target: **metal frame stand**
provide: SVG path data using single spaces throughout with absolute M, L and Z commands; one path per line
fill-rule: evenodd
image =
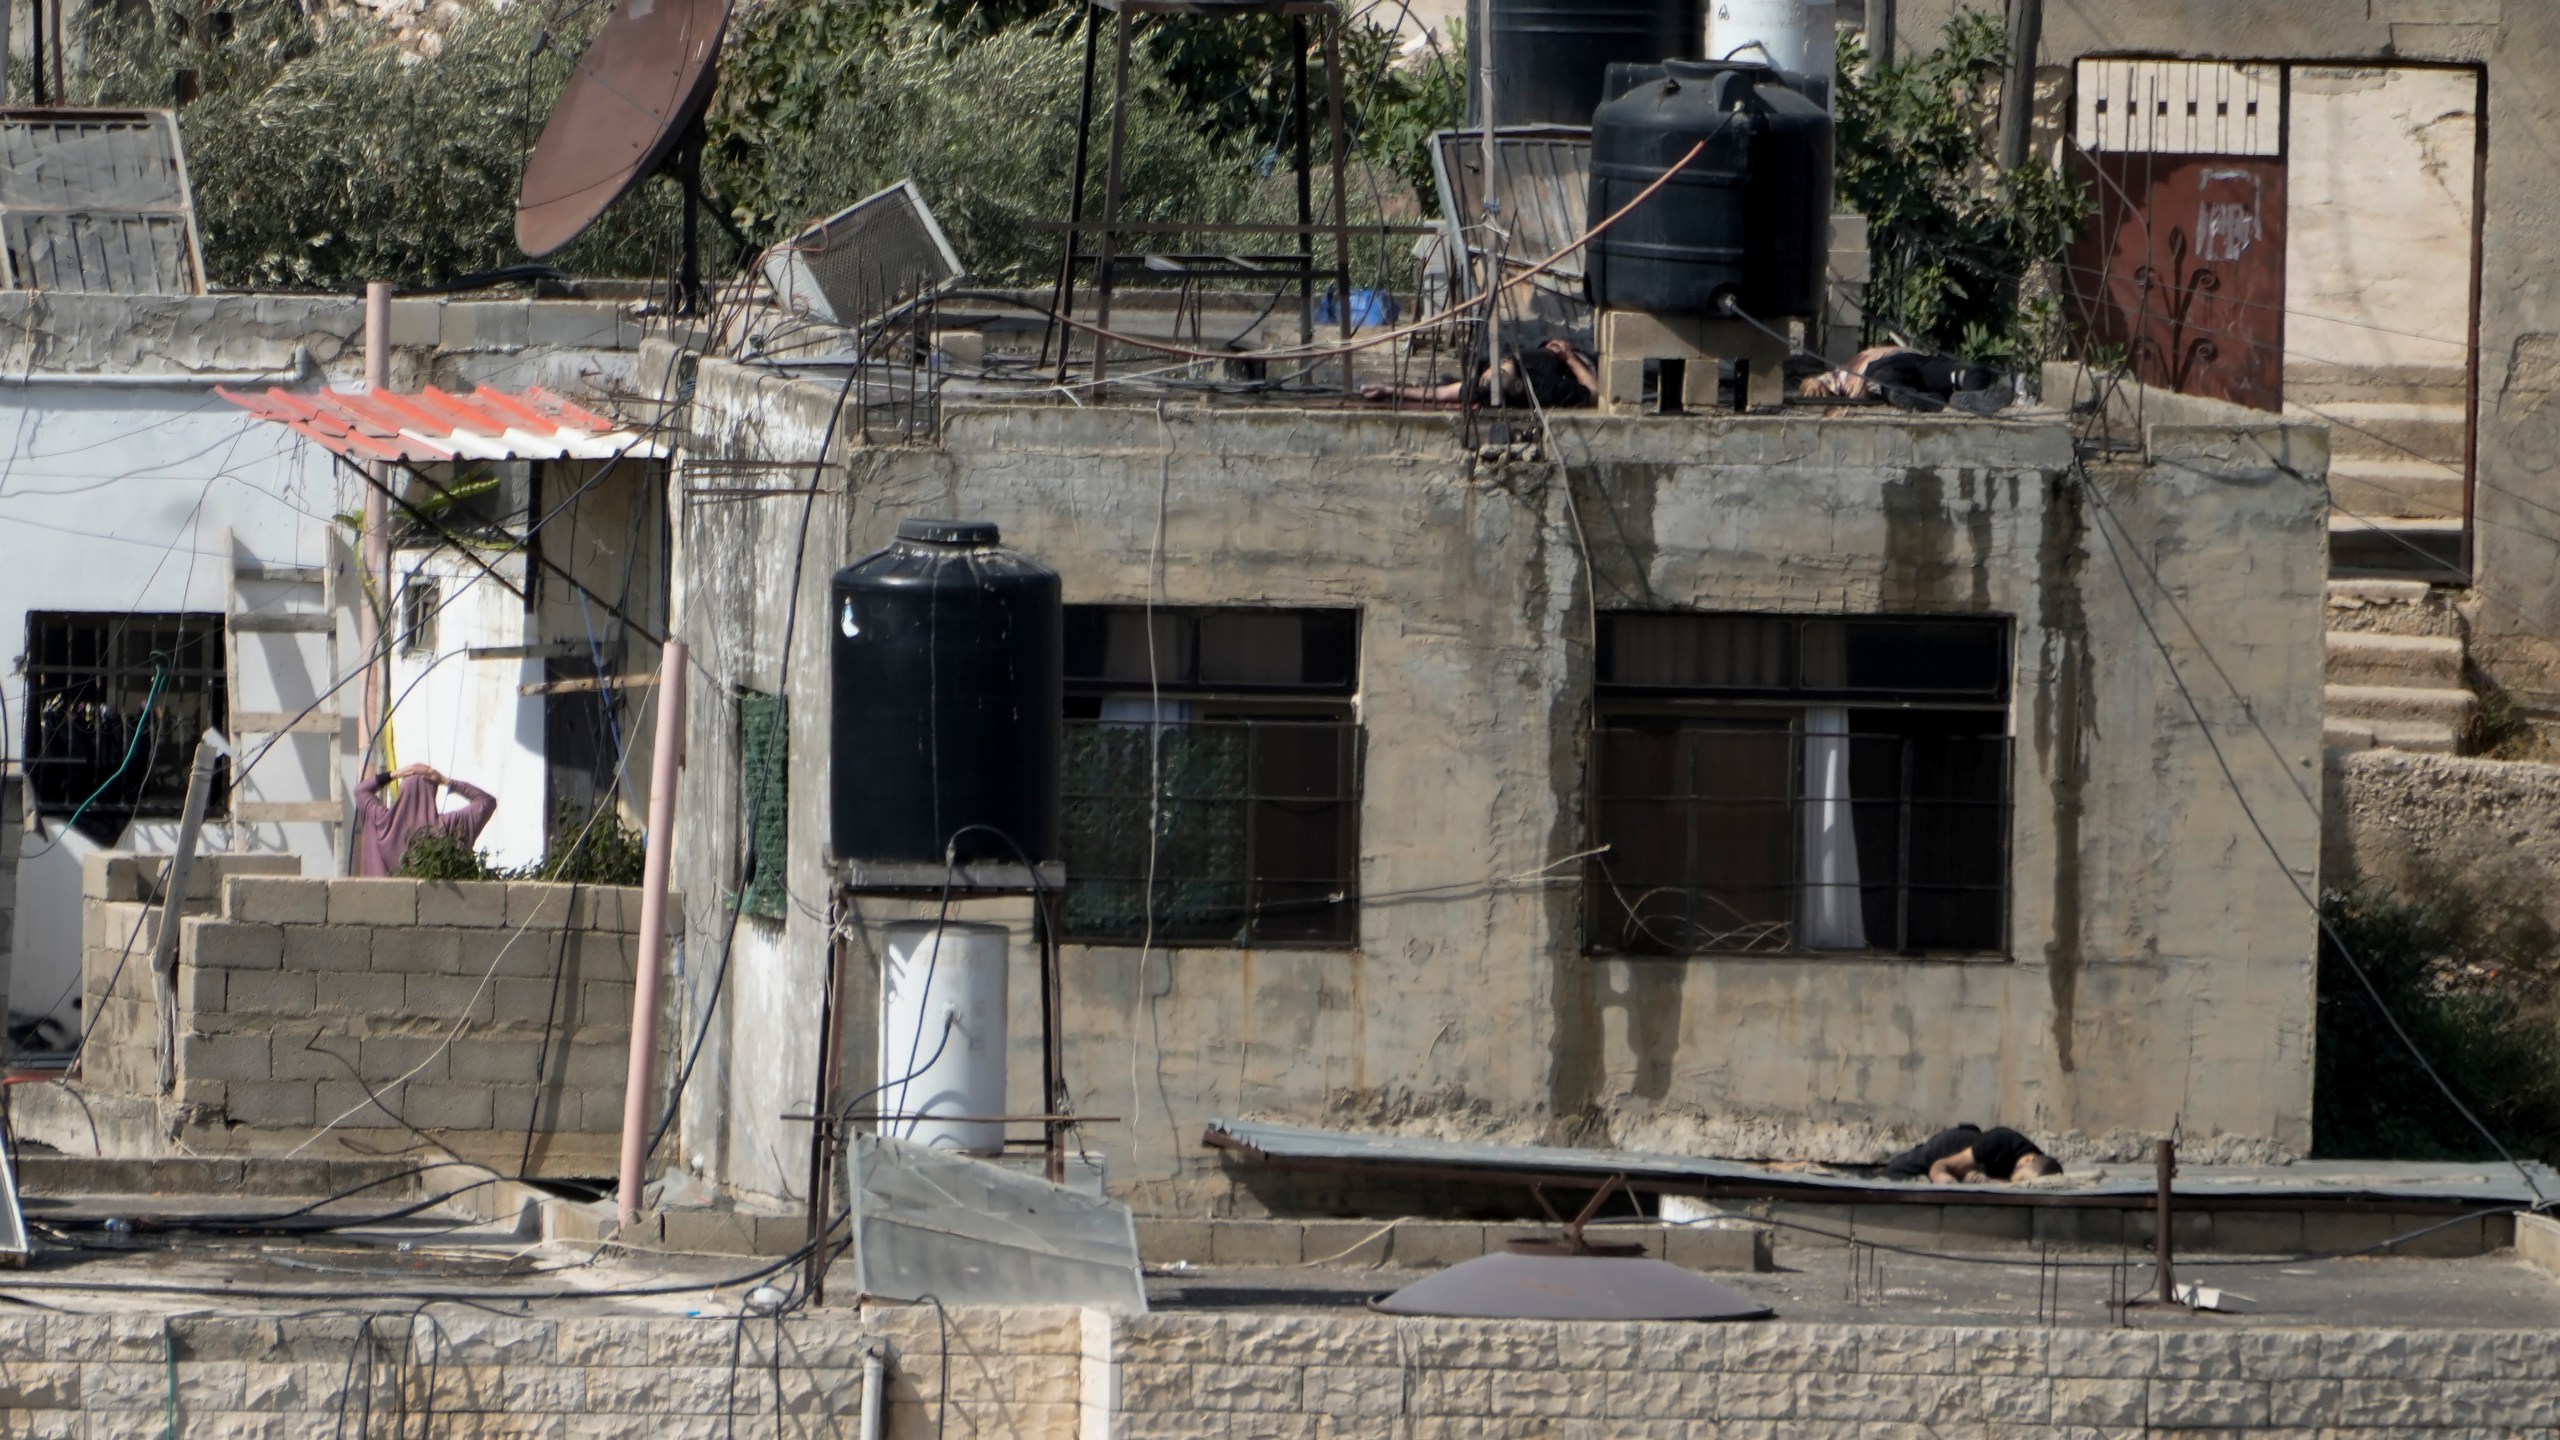
M 855 863 L 843 865 L 830 907 L 830 934 L 821 999 L 813 1102 L 808 1115 L 782 1117 L 811 1123 L 805 1275 L 811 1305 L 823 1303 L 825 1274 L 831 1257 L 825 1240 L 833 1219 L 829 1209 L 850 1126 L 880 1117 L 836 1114 L 837 1098 L 842 1092 L 842 1043 L 850 1010 L 848 948 L 844 923 L 857 896 L 868 894 L 934 899 L 948 882 L 952 899 L 982 899 L 1029 895 L 1034 899 L 1034 941 L 1040 965 L 1043 1090 L 1041 1113 L 1034 1117 L 971 1117 L 1014 1120 L 1035 1119 L 1043 1126 L 1044 1174 L 1052 1184 L 1064 1183 L 1068 1133 L 1080 1118 L 1070 1115 L 1064 1070 L 1061 956 L 1064 868 L 1053 863 L 1041 866 L 1036 877 L 1017 863 L 965 865 L 947 875 L 942 865 L 879 866 Z
M 1348 218 L 1347 147 L 1341 81 L 1340 9 L 1330 0 L 1090 0 L 1085 19 L 1084 62 L 1069 220 L 1057 289 L 1057 315 L 1071 315 L 1083 233 L 1095 231 L 1096 329 L 1108 331 L 1115 283 L 1115 238 L 1123 228 L 1154 233 L 1215 232 L 1296 235 L 1300 288 L 1300 341 L 1311 344 L 1314 334 L 1314 239 L 1320 233 L 1331 233 L 1335 241 L 1334 271 L 1340 336 L 1347 343 L 1353 332 Z M 1291 19 L 1293 40 L 1292 99 L 1298 205 L 1297 225 L 1185 225 L 1179 222 L 1123 227 L 1119 222 L 1123 193 L 1130 58 L 1136 15 L 1230 18 L 1276 14 Z M 1330 226 L 1314 220 L 1308 81 L 1306 66 L 1309 19 L 1321 20 L 1334 192 Z M 1101 213 L 1092 223 L 1085 219 L 1100 17 L 1106 11 L 1114 17 L 1114 84 Z M 1098 385 L 1108 380 L 1108 339 L 1095 335 L 1090 374 Z M 1057 380 L 1065 381 L 1073 336 L 1060 335 Z M 1342 374 L 1346 394 L 1353 384 L 1347 357 Z M 1230 273 L 1263 273 L 1245 265 Z

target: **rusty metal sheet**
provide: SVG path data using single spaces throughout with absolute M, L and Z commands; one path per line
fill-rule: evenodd
M 2094 345 L 2123 347 L 2138 378 L 2148 385 L 2278 413 L 2283 409 L 2286 175 L 2283 161 L 2242 155 L 2078 154 L 2075 162 L 2093 198 L 2092 217 L 2068 262 L 2083 334 Z
M 1543 260 L 1577 239 L 1587 227 L 1590 143 L 1587 127 L 1541 126 L 1497 129 L 1495 151 L 1506 269 L 1515 272 Z M 1480 131 L 1442 131 L 1434 135 L 1432 155 L 1443 217 L 1451 224 L 1453 246 L 1464 242 L 1469 260 L 1455 277 L 1460 299 L 1474 296 L 1486 237 L 1475 225 L 1482 218 L 1483 148 Z M 1564 334 L 1589 342 L 1593 311 L 1585 297 L 1582 253 L 1576 252 L 1530 283 L 1514 289 L 1504 298 L 1503 323 L 1523 327 L 1526 341 Z
M 670 156 L 705 107 L 713 85 L 714 63 L 730 12 L 730 0 L 623 0 L 587 47 L 545 126 L 522 177 L 516 220 L 517 245 L 531 257 L 550 255 L 568 244 Z
M 84 294 L 195 295 L 205 292 L 200 247 L 179 132 L 168 110 L 0 110 L 0 276 L 8 288 Z

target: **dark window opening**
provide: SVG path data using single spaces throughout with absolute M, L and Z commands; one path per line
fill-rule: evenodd
M 172 818 L 182 813 L 196 741 L 207 729 L 228 729 L 223 616 L 216 614 L 161 614 L 30 612 L 26 667 L 25 757 L 28 780 L 39 815 L 68 820 L 99 844 L 113 844 L 133 817 Z M 227 809 L 228 760 L 218 770 L 208 813 Z
M 2006 695 L 2007 622 L 1657 615 L 1603 617 L 1598 719 L 1590 759 L 1594 841 L 1609 848 L 1591 863 L 1587 939 L 1597 951 L 1644 954 L 1773 953 L 2002 953 L 2007 948 L 2011 749 L 2005 707 L 1950 698 Z M 1807 699 L 1853 694 L 1861 705 L 1806 703 Z
M 1070 606 L 1067 611 L 1067 714 L 1063 804 L 1067 936 L 1075 940 L 1183 945 L 1340 945 L 1357 939 L 1357 823 L 1361 736 L 1351 704 L 1357 677 L 1357 612 L 1160 609 L 1150 618 L 1137 607 Z
M 438 623 L 441 607 L 441 586 L 438 577 L 426 575 L 411 575 L 402 587 L 399 622 L 399 643 L 403 654 L 413 656 L 432 655 L 437 647 Z

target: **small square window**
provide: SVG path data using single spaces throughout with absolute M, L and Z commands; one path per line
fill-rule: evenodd
M 1079 941 L 1187 945 L 1339 945 L 1357 940 L 1360 731 L 1351 704 L 1357 676 L 1356 611 L 1069 606 L 1066 613 L 1068 690 L 1064 776 L 1064 858 L 1068 875 L 1065 931 Z
M 399 625 L 399 645 L 403 654 L 413 656 L 432 655 L 437 649 L 438 622 L 442 600 L 440 580 L 435 576 L 413 575 L 402 586 Z

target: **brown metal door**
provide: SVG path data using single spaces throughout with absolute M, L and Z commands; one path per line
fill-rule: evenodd
M 2086 343 L 2123 348 L 2137 378 L 2146 384 L 2273 412 L 2282 410 L 2285 273 L 2285 174 L 2282 159 L 2256 156 L 2081 152 L 2076 163 L 2093 199 L 2092 218 L 2069 263 Z

